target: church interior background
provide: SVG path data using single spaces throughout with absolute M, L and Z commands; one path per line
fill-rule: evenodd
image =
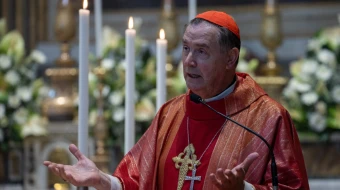
M 50 189 L 63 190 L 76 188 L 53 175 L 42 164 L 44 160 L 73 164 L 77 160 L 67 151 L 70 143 L 77 144 L 78 122 L 78 46 L 78 11 L 82 6 L 82 0 L 1 0 L 0 47 L 0 190 L 35 189 L 39 190 Z M 213 0 L 207 1 L 197 0 L 195 9 L 197 13 L 212 9 L 224 11 L 232 15 L 240 27 L 242 46 L 238 71 L 250 73 L 273 98 L 282 103 L 289 111 L 298 130 L 310 183 L 311 189 L 340 189 L 340 135 L 340 2 L 336 0 Z M 129 16 L 134 17 L 134 27 L 137 31 L 136 48 L 136 101 L 135 108 L 136 140 L 146 130 L 156 112 L 156 41 L 160 27 L 164 28 L 168 42 L 166 70 L 167 76 L 166 83 L 167 99 L 187 91 L 181 73 L 181 34 L 190 17 L 187 1 L 174 0 L 118 1 L 102 0 L 100 17 L 95 17 L 95 0 L 89 0 L 90 20 L 90 34 L 89 112 L 88 118 L 89 130 L 89 155 L 105 172 L 112 173 L 123 155 L 124 139 L 124 75 L 125 39 L 124 34 Z M 99 18 L 102 23 L 98 29 L 95 25 Z

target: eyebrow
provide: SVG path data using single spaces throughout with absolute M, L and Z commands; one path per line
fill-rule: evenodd
M 207 44 L 203 43 L 195 43 L 197 44 L 193 44 L 196 46 L 205 48 L 210 49 L 210 48 Z M 183 38 L 182 41 L 184 43 L 188 43 L 188 41 L 187 40 Z

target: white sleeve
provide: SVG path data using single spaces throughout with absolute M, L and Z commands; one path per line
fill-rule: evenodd
M 120 180 L 118 178 L 111 175 L 106 174 L 109 176 L 111 182 L 111 186 L 110 190 L 122 190 L 122 188 Z
M 245 181 L 244 182 L 244 190 L 255 190 L 255 189 L 253 185 Z

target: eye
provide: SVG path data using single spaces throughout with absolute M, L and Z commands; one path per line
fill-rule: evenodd
M 198 52 L 200 54 L 206 54 L 205 50 L 203 49 L 199 49 Z
M 190 50 L 188 46 L 183 46 L 183 53 L 188 53 Z

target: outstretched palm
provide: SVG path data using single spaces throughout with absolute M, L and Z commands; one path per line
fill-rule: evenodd
M 100 177 L 101 173 L 94 163 L 91 160 L 84 156 L 74 144 L 71 144 L 69 147 L 70 152 L 77 158 L 78 162 L 74 165 L 66 165 L 55 163 L 48 161 L 44 161 L 44 165 L 48 167 L 53 173 L 67 181 L 76 186 L 93 186 L 99 183 L 100 183 Z

